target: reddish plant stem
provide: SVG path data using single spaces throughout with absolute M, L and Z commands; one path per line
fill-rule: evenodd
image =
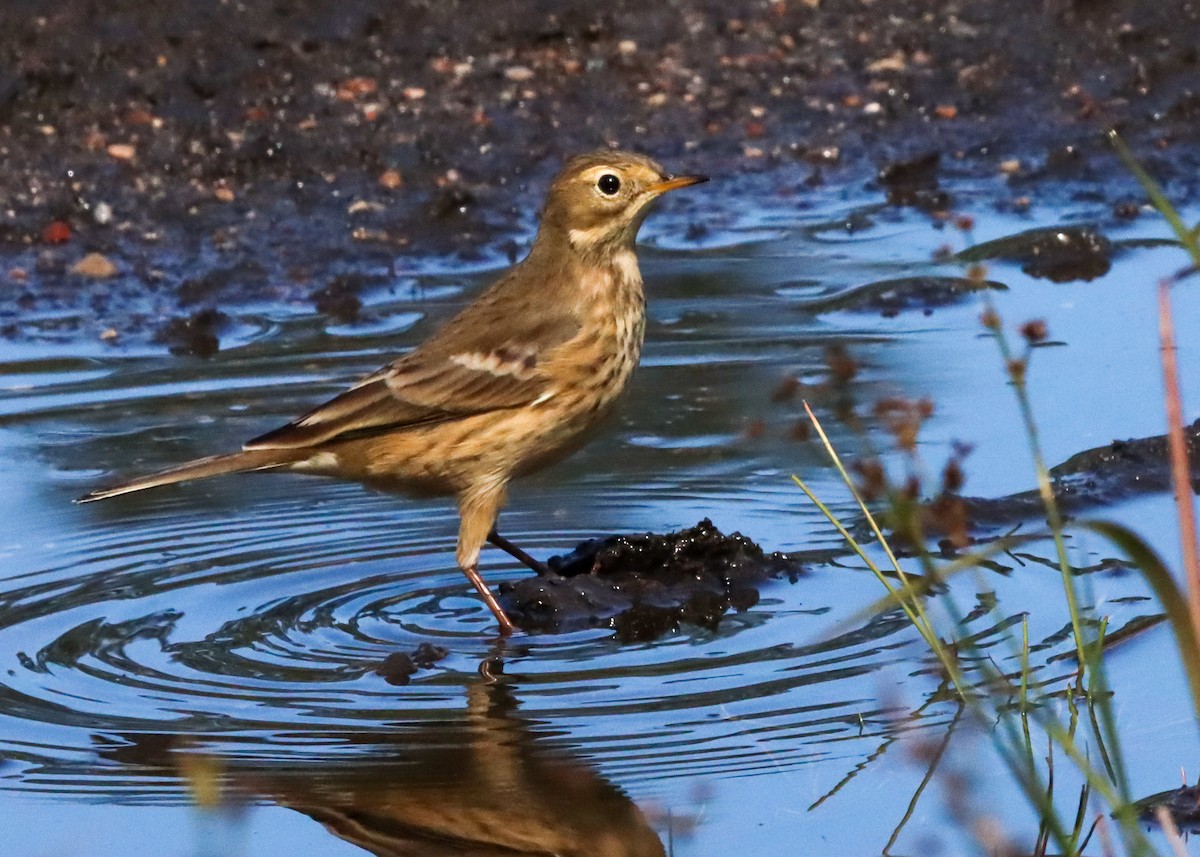
M 1187 584 L 1189 605 L 1193 627 L 1200 631 L 1200 550 L 1198 550 L 1196 520 L 1191 486 L 1189 456 L 1183 429 L 1182 408 L 1175 337 L 1170 298 L 1171 281 L 1164 279 L 1159 283 L 1159 326 L 1164 384 L 1164 395 L 1168 427 L 1167 434 L 1173 486 L 1177 507 L 1183 561 Z

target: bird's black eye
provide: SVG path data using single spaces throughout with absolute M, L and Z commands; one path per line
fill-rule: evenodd
M 621 185 L 620 179 L 615 175 L 611 173 L 605 173 L 598 179 L 597 186 L 600 191 L 606 195 L 611 196 L 615 195 L 619 190 Z

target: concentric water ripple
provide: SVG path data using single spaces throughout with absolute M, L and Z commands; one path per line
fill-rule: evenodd
M 715 632 L 687 626 L 654 642 L 622 645 L 607 628 L 496 640 L 493 621 L 454 564 L 456 517 L 449 502 L 410 502 L 352 486 L 293 476 L 236 476 L 77 508 L 69 500 L 107 479 L 226 449 L 305 409 L 424 335 L 472 291 L 438 273 L 420 300 L 408 291 L 369 303 L 371 317 L 360 326 L 331 325 L 299 312 L 266 313 L 234 347 L 202 365 L 153 353 L 89 351 L 69 360 L 24 346 L 0 372 L 0 465 L 11 489 L 0 496 L 0 514 L 20 523 L 0 540 L 0 756 L 16 762 L 3 785 L 16 790 L 135 801 L 179 800 L 183 787 L 169 757 L 180 747 L 198 749 L 256 777 L 256 788 L 288 806 L 309 798 L 272 778 L 295 772 L 336 786 L 350 767 L 383 765 L 390 783 L 401 767 L 422 781 L 461 774 L 464 747 L 478 753 L 481 732 L 503 747 L 552 749 L 632 790 L 650 792 L 668 780 L 728 780 L 822 765 L 824 790 L 909 730 L 942 730 L 956 714 L 938 693 L 922 643 L 901 616 L 857 616 L 880 590 L 868 573 L 831 561 L 815 563 L 806 577 L 764 583 L 755 607 L 723 617 Z M 701 258 L 658 251 L 644 253 L 654 286 L 647 353 L 625 408 L 594 444 L 555 470 L 516 485 L 501 531 L 539 557 L 564 552 L 599 534 L 680 529 L 708 516 L 725 532 L 740 530 L 767 548 L 830 553 L 840 539 L 788 478 L 798 471 L 836 511 L 852 509 L 818 446 L 797 436 L 800 402 L 773 395 L 783 378 L 799 378 L 818 410 L 835 404 L 820 383 L 826 346 L 844 344 L 862 361 L 854 392 L 863 402 L 904 389 L 919 331 L 936 329 L 924 317 L 890 328 L 871 315 L 807 313 L 794 285 L 829 296 L 863 282 L 861 259 L 875 251 L 863 239 L 815 232 L 766 244 L 731 245 Z M 1007 614 L 972 611 L 971 629 L 1000 664 L 1007 658 L 1005 629 L 1021 621 L 1021 607 L 1055 597 L 1056 575 L 1031 566 L 1014 583 L 995 575 Z M 1030 619 L 1042 681 L 1068 675 L 1058 619 Z M 947 381 L 961 357 L 951 349 L 915 371 L 921 385 Z M 489 550 L 482 567 L 491 584 L 529 573 Z M 883 261 L 870 270 L 882 280 L 912 273 L 912 249 Z M 431 656 L 402 685 L 387 665 L 424 647 Z M 974 308 L 949 308 L 951 318 L 975 336 Z M 962 425 L 934 421 L 928 431 L 943 445 Z M 847 427 L 829 422 L 836 445 L 854 448 Z M 1113 611 L 1118 625 L 1142 609 L 1132 602 Z M 1135 586 L 1111 584 L 1107 597 L 1141 595 Z M 527 763 L 523 775 L 542 783 L 540 763 Z
M 763 719 L 786 718 L 789 735 L 824 734 L 839 720 L 846 730 L 877 714 L 854 699 L 811 707 L 813 718 L 797 717 L 792 706 L 775 713 L 760 701 L 882 668 L 913 642 L 900 622 L 880 620 L 834 641 L 806 648 L 772 629 L 771 618 L 802 614 L 798 588 L 783 581 L 767 584 L 761 607 L 726 619 L 716 635 L 691 629 L 653 645 L 621 646 L 603 629 L 560 636 L 524 637 L 502 645 L 493 638 L 491 619 L 453 565 L 452 530 L 437 510 L 409 506 L 399 528 L 390 501 L 348 487 L 320 486 L 334 491 L 338 502 L 264 502 L 244 516 L 187 516 L 176 504 L 75 546 L 60 569 L 46 569 L 46 580 L 8 589 L 0 602 L 0 650 L 6 653 L 5 711 L 54 729 L 61 751 L 86 750 L 91 730 L 258 734 L 367 727 L 387 722 L 433 720 L 458 707 L 455 688 L 474 677 L 481 661 L 500 654 L 527 714 L 560 722 L 593 753 L 612 754 L 656 777 L 681 741 L 696 745 L 692 763 L 707 771 L 737 763 L 730 740 L 769 728 Z M 441 647 L 447 654 L 405 688 L 392 687 L 376 673 L 387 657 L 425 644 Z M 527 573 L 510 566 L 488 571 L 492 581 Z M 588 534 L 558 532 L 558 540 L 572 542 Z M 732 707 L 715 725 L 712 713 L 725 703 Z M 525 544 L 537 544 L 536 533 L 519 533 Z M 756 699 L 755 711 L 733 711 Z M 710 734 L 697 743 L 698 728 Z

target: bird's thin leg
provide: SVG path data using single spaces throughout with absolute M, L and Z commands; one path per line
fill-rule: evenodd
M 479 489 L 459 495 L 460 525 L 456 557 L 459 566 L 475 588 L 498 622 L 501 634 L 507 636 L 516 628 L 478 573 L 478 558 L 488 533 L 493 530 L 497 514 L 504 501 L 504 485 L 486 484 Z
M 499 625 L 500 633 L 504 636 L 511 635 L 516 628 L 499 603 L 479 574 L 476 566 L 472 565 L 463 569 L 464 573 L 476 589 L 482 599 L 494 615 Z
M 553 573 L 545 563 L 539 561 L 502 536 L 493 528 L 489 533 L 487 537 L 488 542 L 504 551 L 541 576 L 553 575 Z

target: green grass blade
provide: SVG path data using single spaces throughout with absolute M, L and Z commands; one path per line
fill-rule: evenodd
M 1175 635 L 1192 696 L 1193 709 L 1200 717 L 1200 659 L 1198 655 L 1196 630 L 1193 626 L 1188 602 L 1168 569 L 1154 550 L 1138 535 L 1123 525 L 1108 521 L 1088 521 L 1077 524 L 1099 534 L 1123 551 L 1133 563 L 1152 589 L 1166 613 Z
M 1115 130 L 1109 130 L 1109 137 L 1111 142 L 1126 166 L 1136 178 L 1154 207 L 1169 225 L 1191 257 L 1194 265 L 1200 268 L 1200 225 L 1194 228 L 1188 227 L 1157 181 L 1148 174 L 1134 155 Z

